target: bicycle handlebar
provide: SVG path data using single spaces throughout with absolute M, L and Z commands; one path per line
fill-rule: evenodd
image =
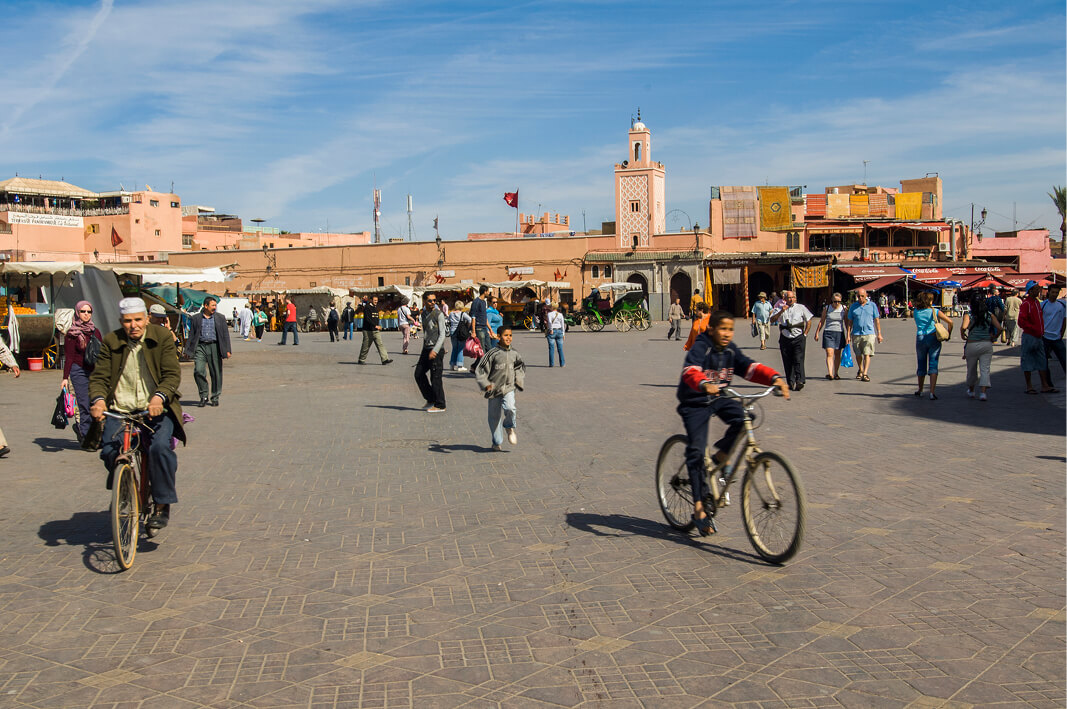
M 143 422 L 144 419 L 148 417 L 148 410 L 124 414 L 118 414 L 107 411 L 103 412 L 103 416 L 125 421 L 130 420 L 136 422 Z
M 730 398 L 734 398 L 745 401 L 760 399 L 773 394 L 781 397 L 781 393 L 777 386 L 773 385 L 757 394 L 742 394 L 731 388 L 726 388 L 721 394 Z

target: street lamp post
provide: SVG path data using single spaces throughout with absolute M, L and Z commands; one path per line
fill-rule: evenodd
M 971 231 L 973 235 L 976 231 L 980 240 L 982 238 L 981 231 L 982 226 L 984 226 L 988 212 L 986 208 L 982 207 L 980 214 L 981 219 L 977 223 L 975 220 L 974 208 L 975 206 L 973 202 L 971 205 Z

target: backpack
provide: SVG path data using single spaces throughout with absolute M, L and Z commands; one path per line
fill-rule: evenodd
M 470 320 L 462 317 L 462 314 L 452 335 L 461 341 L 466 342 L 466 340 L 470 338 L 471 334 Z
M 94 367 L 100 354 L 101 346 L 101 342 L 91 333 L 83 355 L 83 361 L 86 366 L 90 367 Z

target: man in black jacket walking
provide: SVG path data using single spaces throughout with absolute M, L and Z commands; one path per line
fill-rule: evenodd
M 346 301 L 345 306 L 341 313 L 341 324 L 343 328 L 343 339 L 348 340 L 354 340 L 354 326 L 356 313 L 352 306 L 351 301 Z
M 224 316 L 216 311 L 217 303 L 214 297 L 210 296 L 205 298 L 201 312 L 192 317 L 185 352 L 186 357 L 191 357 L 194 361 L 194 377 L 199 393 L 199 406 L 218 406 L 222 385 L 222 360 L 231 357 L 232 353 L 228 326 Z M 211 380 L 209 388 L 208 374 Z
M 362 326 L 363 338 L 358 363 L 365 364 L 372 340 L 376 346 L 383 365 L 390 364 L 393 360 L 389 358 L 381 337 L 380 313 L 378 307 L 378 296 L 373 296 L 369 302 L 364 305 Z

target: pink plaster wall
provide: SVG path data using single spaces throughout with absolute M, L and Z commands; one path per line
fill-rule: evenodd
M 1018 270 L 1022 273 L 1035 273 L 1048 272 L 1051 268 L 1052 259 L 1050 250 L 1049 233 L 1047 229 L 1014 231 L 1013 236 L 1006 235 L 997 237 L 986 236 L 980 240 L 976 234 L 970 237 L 969 246 L 971 257 L 978 259 L 1002 259 L 1018 257 Z

